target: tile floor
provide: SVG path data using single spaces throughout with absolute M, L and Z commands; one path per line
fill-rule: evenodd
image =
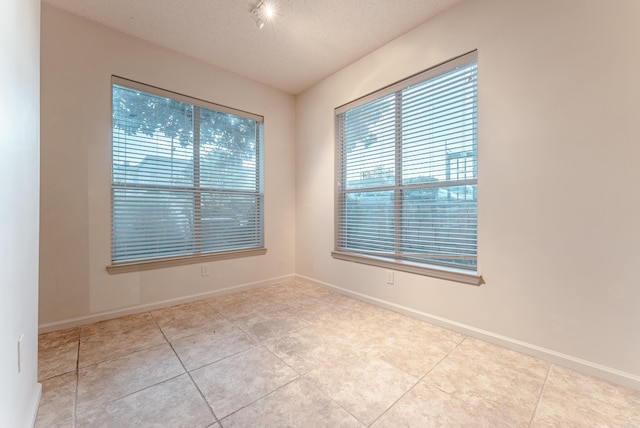
M 288 282 L 42 335 L 39 342 L 39 379 L 44 387 L 36 427 L 361 427 L 427 427 L 450 426 L 505 427 L 580 427 L 589 426 L 640 427 L 640 392 L 620 387 L 451 331 L 297 281 Z

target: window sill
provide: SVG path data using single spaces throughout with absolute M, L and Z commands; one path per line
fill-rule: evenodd
M 220 253 L 194 256 L 188 256 L 176 258 L 116 264 L 107 266 L 106 269 L 109 274 L 113 274 L 142 271 L 177 266 L 202 263 L 215 261 L 254 256 L 263 255 L 267 252 L 266 248 L 259 248 L 247 250 L 233 251 Z
M 431 265 L 425 265 L 379 257 L 365 256 L 354 253 L 332 251 L 332 257 L 336 259 L 369 265 L 426 276 L 472 285 L 478 286 L 484 283 L 482 276 L 474 272 L 461 269 Z

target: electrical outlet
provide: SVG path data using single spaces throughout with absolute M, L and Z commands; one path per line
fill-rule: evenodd
M 17 363 L 18 373 L 22 372 L 21 371 L 21 366 L 22 348 L 22 344 L 24 336 L 24 334 L 23 334 L 18 338 L 17 345 Z
M 394 284 L 394 271 L 390 270 L 386 271 L 386 282 L 387 284 L 392 285 Z
M 201 276 L 209 276 L 209 267 L 206 265 L 201 265 Z

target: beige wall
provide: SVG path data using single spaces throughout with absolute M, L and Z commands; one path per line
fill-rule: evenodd
M 42 158 L 40 322 L 45 330 L 147 308 L 151 305 L 175 302 L 204 293 L 277 279 L 294 273 L 294 156 L 295 102 L 292 96 L 114 31 L 43 4 L 42 13 Z M 200 275 L 200 264 L 135 273 L 108 275 L 105 268 L 110 262 L 111 74 L 262 115 L 265 119 L 265 239 L 268 252 L 263 256 L 208 263 L 210 275 L 205 277 Z
M 640 90 L 638 45 L 640 41 L 640 2 L 633 0 L 602 1 L 554 0 L 534 1 L 482 0 L 465 1 L 320 83 L 297 98 L 296 159 L 296 270 L 297 274 L 421 314 L 446 325 L 557 361 L 640 387 L 640 339 L 638 335 L 640 291 L 637 266 L 640 254 L 640 199 L 637 194 L 640 183 Z M 393 286 L 386 285 L 384 270 L 332 259 L 334 167 L 333 108 L 410 75 L 473 49 L 479 50 L 479 270 L 487 284 L 476 287 L 398 272 Z
M 41 387 L 37 384 L 38 227 L 39 181 L 39 102 L 40 0 L 2 0 L 0 4 L 0 184 L 0 293 L 0 427 L 31 427 L 35 419 Z M 22 336 L 21 370 L 18 372 L 18 339 Z

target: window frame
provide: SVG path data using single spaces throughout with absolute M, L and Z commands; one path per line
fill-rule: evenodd
M 195 208 L 202 196 L 201 192 L 210 191 L 200 185 L 200 169 L 199 146 L 199 119 L 199 112 L 201 108 L 255 121 L 259 125 L 257 129 L 256 154 L 256 192 L 258 216 L 259 237 L 260 245 L 254 248 L 238 249 L 177 255 L 159 258 L 152 258 L 118 262 L 114 262 L 113 246 L 114 242 L 114 190 L 116 186 L 114 179 L 114 139 L 113 122 L 111 125 L 111 140 L 110 201 L 111 208 L 110 215 L 111 232 L 110 237 L 110 253 L 111 263 L 105 268 L 109 274 L 131 272 L 155 269 L 167 267 L 262 255 L 266 253 L 264 238 L 265 221 L 264 214 L 264 150 L 263 146 L 264 126 L 264 117 L 256 114 L 210 102 L 117 76 L 113 75 L 111 79 L 110 92 L 112 100 L 115 86 L 123 87 L 155 96 L 171 99 L 193 106 L 194 152 L 193 168 L 194 178 L 193 192 L 194 202 L 194 228 L 198 214 L 202 214 L 200 209 Z M 111 116 L 113 120 L 113 102 L 111 102 Z M 181 191 L 180 185 L 172 191 Z M 194 245 L 197 249 L 200 244 L 194 241 Z M 150 189 L 156 185 L 149 185 Z M 239 195 L 244 191 L 237 191 Z
M 346 189 L 346 170 L 345 163 L 347 157 L 345 153 L 346 147 L 341 140 L 341 115 L 347 112 L 392 95 L 397 103 L 402 90 L 411 86 L 425 82 L 437 76 L 465 65 L 477 61 L 477 51 L 474 50 L 387 86 L 336 108 L 334 117 L 335 121 L 335 154 L 334 249 L 331 254 L 336 259 L 369 265 L 473 285 L 479 285 L 483 283 L 482 277 L 478 272 L 477 262 L 475 269 L 402 259 L 398 254 L 398 249 L 403 237 L 396 226 L 393 239 L 394 247 L 393 256 L 381 255 L 363 250 L 352 250 L 340 247 L 341 239 L 341 216 L 346 208 L 344 200 L 348 193 L 394 190 L 394 225 L 401 218 L 402 204 L 402 191 L 442 186 L 435 184 L 424 183 L 419 185 L 402 183 L 402 156 L 397 153 L 403 153 L 402 136 L 397 134 L 397 124 L 394 119 L 396 129 L 394 162 L 396 166 L 393 184 L 352 189 Z M 475 178 L 471 180 L 450 180 L 445 183 L 455 182 L 456 185 L 477 184 L 478 180 L 477 169 L 477 148 L 474 168 Z M 475 128 L 477 142 L 477 122 Z

